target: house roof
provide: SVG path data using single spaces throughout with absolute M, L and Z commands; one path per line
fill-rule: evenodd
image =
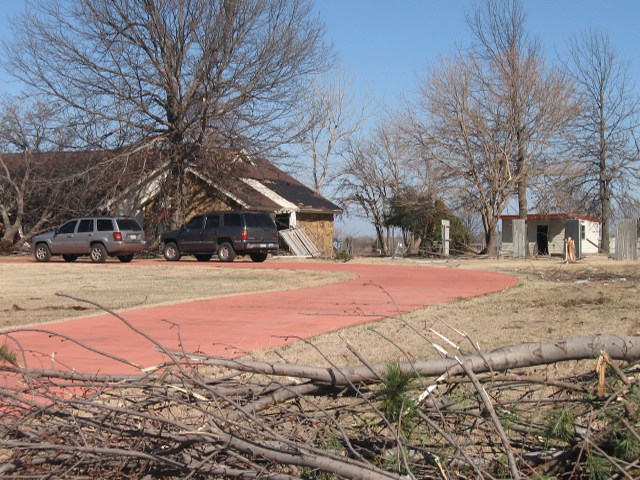
M 600 219 L 593 217 L 583 215 L 579 215 L 567 213 L 548 213 L 546 214 L 531 214 L 527 215 L 527 219 L 561 219 L 563 220 L 572 219 L 588 221 L 598 223 L 600 223 Z M 521 218 L 517 215 L 502 215 L 499 219 L 506 220 L 512 219 L 511 220 Z
M 193 157 L 186 171 L 214 187 L 244 208 L 280 213 L 296 211 L 314 213 L 340 213 L 341 209 L 331 201 L 311 189 L 263 158 L 250 156 L 244 149 L 208 148 Z M 137 202 L 152 198 L 160 192 L 160 187 L 167 174 L 169 165 L 162 149 L 145 148 L 134 151 L 68 151 L 35 153 L 29 158 L 21 153 L 7 153 L 1 154 L 11 168 L 17 169 L 30 159 L 48 170 L 54 169 L 76 173 L 89 167 L 104 164 L 106 169 L 113 177 L 110 182 L 101 182 L 103 192 L 96 192 L 104 201 L 102 206 L 107 207 L 125 199 Z M 220 174 L 207 173 L 216 171 L 215 164 L 224 164 Z
M 291 209 L 294 205 L 298 211 L 315 212 L 329 212 L 338 213 L 342 210 L 338 206 L 281 170 L 265 159 L 257 157 L 250 157 L 244 152 L 239 155 L 237 171 L 240 178 L 253 189 L 266 195 L 284 208 Z M 286 206 L 277 198 L 287 201 Z
M 209 150 L 198 158 L 193 158 L 185 171 L 218 190 L 246 209 L 283 213 L 295 211 L 313 213 L 341 213 L 341 208 L 281 170 L 264 158 L 250 156 L 245 150 L 219 148 Z M 158 190 L 154 185 L 163 181 L 170 164 L 166 162 L 154 170 L 130 183 L 117 195 L 106 203 L 107 207 L 129 196 L 136 190 L 137 201 L 144 203 L 157 194 Z M 208 173 L 207 163 L 212 161 L 212 156 L 228 165 L 222 178 L 218 178 Z M 234 177 L 233 182 L 225 177 Z

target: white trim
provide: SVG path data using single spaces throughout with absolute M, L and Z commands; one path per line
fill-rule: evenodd
M 218 184 L 214 182 L 208 177 L 200 173 L 191 167 L 188 167 L 184 170 L 191 173 L 209 185 L 217 189 L 222 193 L 236 202 L 246 209 L 250 209 L 250 206 L 227 190 L 223 188 Z
M 296 205 L 290 202 L 263 184 L 258 181 L 254 179 L 248 178 L 241 178 L 242 181 L 257 191 L 277 204 L 282 208 L 275 213 L 295 212 L 301 210 Z
M 128 186 L 122 191 L 104 203 L 98 208 L 110 210 L 116 204 L 120 204 L 119 207 L 122 208 L 122 204 L 126 205 L 135 200 L 141 206 L 145 204 L 156 196 L 160 190 L 162 182 L 168 177 L 167 163 L 152 172 L 143 178 L 138 180 Z

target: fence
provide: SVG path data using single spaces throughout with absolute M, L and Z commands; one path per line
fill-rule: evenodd
M 615 260 L 638 260 L 638 223 L 637 219 L 623 219 L 618 221 L 617 226 L 616 240 L 614 256 Z

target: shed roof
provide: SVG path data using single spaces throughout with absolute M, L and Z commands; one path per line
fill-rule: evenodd
M 255 180 L 265 188 L 271 191 L 281 198 L 294 205 L 301 211 L 333 212 L 337 213 L 341 211 L 340 207 L 281 170 L 264 158 L 250 156 L 245 152 L 241 152 L 238 157 L 242 160 L 238 164 L 238 174 L 242 179 L 247 178 Z
M 570 219 L 583 220 L 598 223 L 600 223 L 600 219 L 593 217 L 583 215 L 579 215 L 566 213 L 547 213 L 545 214 L 531 214 L 527 215 L 527 219 L 557 219 L 566 220 Z M 512 219 L 511 220 L 521 218 L 517 215 L 502 215 L 499 219 L 506 220 Z

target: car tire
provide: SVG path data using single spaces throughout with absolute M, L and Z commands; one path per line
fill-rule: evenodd
M 264 262 L 267 259 L 268 255 L 267 253 L 251 253 L 249 255 L 252 261 L 258 263 Z
M 164 258 L 168 261 L 177 261 L 181 259 L 181 254 L 175 242 L 170 242 L 165 244 L 163 251 Z
M 210 254 L 196 254 L 195 257 L 197 261 L 202 262 L 208 262 L 212 257 L 212 255 Z
M 120 262 L 127 263 L 131 262 L 133 260 L 134 256 L 133 254 L 129 254 L 131 255 L 119 256 L 118 255 L 118 259 Z
M 48 262 L 51 257 L 51 253 L 49 247 L 45 243 L 37 244 L 34 252 L 34 256 L 37 262 Z
M 224 242 L 218 246 L 217 256 L 221 262 L 233 262 L 236 256 L 236 253 L 231 244 L 227 242 Z
M 107 252 L 105 248 L 102 244 L 97 243 L 91 246 L 90 253 L 89 253 L 92 263 L 104 263 L 107 258 Z
M 62 255 L 63 260 L 66 262 L 74 262 L 77 260 L 78 256 L 76 255 Z

